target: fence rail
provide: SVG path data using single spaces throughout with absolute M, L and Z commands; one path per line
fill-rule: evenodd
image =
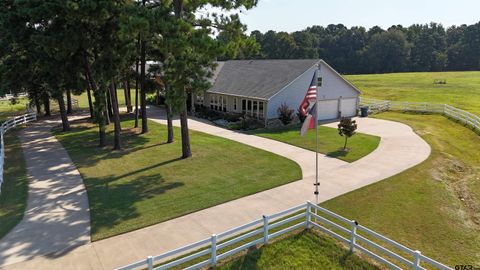
M 471 113 L 446 104 L 438 104 L 426 102 L 406 102 L 383 100 L 364 98 L 360 98 L 360 106 L 368 106 L 371 114 L 392 110 L 393 111 L 415 112 L 426 113 L 437 113 L 460 122 L 474 129 L 475 131 L 480 132 L 480 117 Z
M 0 195 L 1 193 L 3 181 L 4 163 L 4 159 L 5 155 L 4 150 L 4 134 L 9 130 L 15 127 L 29 122 L 36 121 L 37 117 L 35 112 L 30 112 L 30 113 L 15 117 L 8 120 L 2 123 L 0 127 L 0 147 L 1 145 L 0 154 Z
M 215 266 L 219 260 L 226 258 L 258 244 L 267 244 L 271 239 L 300 228 L 315 228 L 349 245 L 351 252 L 357 251 L 365 254 L 393 269 L 426 269 L 422 265 L 435 269 L 448 270 L 454 269 L 423 255 L 419 251 L 411 249 L 368 228 L 317 205 L 308 202 L 269 216 L 264 215 L 262 218 L 204 239 L 200 241 L 172 250 L 156 256 L 149 256 L 145 259 L 117 269 L 118 270 L 129 270 L 145 268 L 149 270 L 158 269 L 165 269 L 189 263 L 184 269 L 197 269 L 209 266 Z

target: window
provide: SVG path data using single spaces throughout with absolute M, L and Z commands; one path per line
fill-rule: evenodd
M 252 114 L 252 100 L 247 100 L 247 111 L 251 116 Z
M 212 109 L 213 111 L 214 107 L 214 95 L 210 95 L 210 109 Z
M 253 107 L 252 114 L 254 117 L 258 117 L 258 101 L 253 101 Z
M 233 110 L 236 111 L 237 111 L 237 98 L 234 98 L 233 101 Z
M 318 77 L 317 80 L 317 87 L 322 87 L 322 81 L 323 81 L 322 77 Z
M 242 112 L 245 113 L 246 113 L 247 110 L 246 101 L 245 99 L 242 99 Z

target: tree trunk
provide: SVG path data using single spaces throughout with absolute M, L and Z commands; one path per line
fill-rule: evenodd
M 131 113 L 132 111 L 131 94 L 130 84 L 130 80 L 127 75 L 125 82 L 125 86 L 124 88 L 125 94 L 125 100 L 127 108 L 127 113 Z
M 34 102 L 36 109 L 37 115 L 40 115 L 41 114 L 41 110 L 40 101 L 38 94 L 35 90 L 34 92 Z
M 140 91 L 141 89 L 140 96 L 141 111 L 142 123 L 142 128 L 141 133 L 144 134 L 148 132 L 147 112 L 146 111 L 146 98 L 145 79 L 146 57 L 146 48 L 145 41 L 141 39 L 140 57 L 141 55 L 141 64 L 140 85 Z
M 181 128 L 182 148 L 182 157 L 183 159 L 191 157 L 192 155 L 190 147 L 189 133 L 188 126 L 188 120 L 187 116 L 186 103 L 180 115 Z
M 87 79 L 87 86 L 86 91 L 87 89 L 87 95 L 89 107 L 90 117 L 92 120 L 94 117 L 94 115 L 92 101 L 91 94 L 90 81 L 87 74 L 85 74 L 85 78 Z
M 62 121 L 62 128 L 63 132 L 69 131 L 70 129 L 69 120 L 68 122 L 67 112 L 65 108 L 65 103 L 63 95 L 60 94 L 57 99 L 60 111 L 60 113 Z
M 99 146 L 101 147 L 105 146 L 106 140 L 105 141 L 106 136 L 105 131 L 105 120 L 103 116 L 103 113 L 105 109 L 105 96 L 97 87 L 95 80 L 91 71 L 90 63 L 86 52 L 85 51 L 83 56 L 84 60 L 84 64 L 88 80 L 93 92 L 95 99 L 95 107 L 97 119 L 99 126 Z
M 51 116 L 50 103 L 50 98 L 48 94 L 49 93 L 45 93 L 43 97 L 43 102 L 44 106 L 45 116 Z
M 345 136 L 345 141 L 343 149 L 346 150 L 347 142 L 348 138 L 349 137 Z
M 139 81 L 138 74 L 139 64 L 137 59 L 136 63 L 136 67 L 135 82 L 135 123 L 134 127 L 137 128 L 138 128 L 139 109 L 138 105 L 139 103 L 139 91 L 138 87 Z
M 112 83 L 110 87 L 110 98 L 112 102 L 113 115 L 114 129 L 114 150 L 118 150 L 121 149 L 120 140 L 121 125 L 120 124 L 119 110 L 117 97 L 116 93 L 116 89 L 114 85 L 114 83 Z
M 107 107 L 108 116 L 111 117 L 113 116 L 112 102 L 110 97 L 109 93 L 106 93 Z
M 167 124 L 168 134 L 167 143 L 171 143 L 174 142 L 173 122 L 172 119 L 172 112 L 171 107 L 167 104 L 165 104 L 166 111 L 167 117 Z
M 71 114 L 73 113 L 72 102 L 71 94 L 71 90 L 67 90 L 66 92 L 67 100 L 67 114 Z

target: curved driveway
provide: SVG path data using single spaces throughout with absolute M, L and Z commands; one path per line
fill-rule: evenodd
M 205 238 L 214 233 L 218 233 L 258 218 L 263 214 L 271 214 L 299 204 L 309 200 L 314 202 L 315 198 L 313 194 L 315 173 L 315 153 L 311 151 L 269 139 L 228 130 L 214 126 L 200 119 L 189 118 L 190 129 L 237 141 L 290 158 L 300 165 L 303 173 L 303 179 L 281 186 L 222 204 L 141 229 L 85 245 L 57 258 L 41 257 L 21 263 L 9 265 L 6 269 L 38 269 L 44 266 L 50 269 L 63 269 L 67 266 L 71 269 L 113 269 L 145 258 L 150 255 L 155 255 Z M 319 163 L 320 169 L 320 190 L 319 203 L 394 175 L 423 161 L 430 155 L 430 147 L 407 125 L 390 121 L 366 118 L 357 118 L 359 132 L 380 136 L 381 140 L 377 149 L 367 156 L 357 161 L 350 163 L 320 155 Z M 166 124 L 164 110 L 153 107 L 148 109 L 148 117 L 153 121 Z M 174 125 L 179 126 L 179 121 L 175 120 Z M 328 126 L 335 126 L 334 122 Z

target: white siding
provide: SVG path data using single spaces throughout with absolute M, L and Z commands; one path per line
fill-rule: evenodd
M 356 114 L 357 101 L 359 94 L 359 92 L 353 89 L 347 82 L 328 67 L 322 63 L 319 74 L 323 79 L 323 83 L 322 87 L 318 89 L 318 100 L 334 100 L 342 99 L 349 100 L 342 103 L 343 107 L 341 109 L 343 116 L 352 116 Z M 297 111 L 302 101 L 311 82 L 316 67 L 312 67 L 274 96 L 269 100 L 267 116 L 269 119 L 278 117 L 277 109 L 284 102 L 292 109 Z M 338 101 L 337 102 L 336 114 L 338 118 L 338 112 L 340 108 L 338 106 Z M 333 116 L 333 112 L 329 112 L 329 116 Z

